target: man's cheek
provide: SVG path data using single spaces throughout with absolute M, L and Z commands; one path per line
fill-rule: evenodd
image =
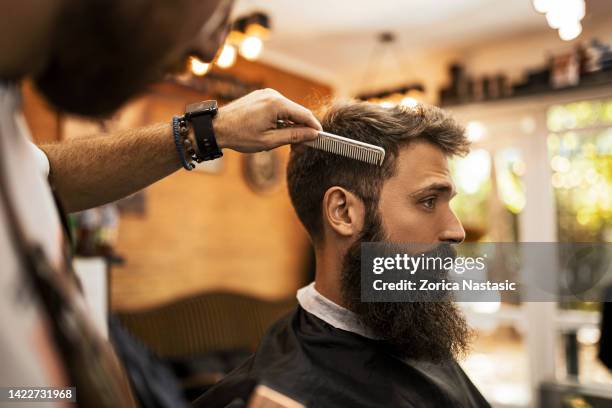
M 429 228 L 427 224 L 427 220 L 410 213 L 409 211 L 405 211 L 399 216 L 392 217 L 384 222 L 385 228 L 391 242 L 406 243 L 430 242 L 431 240 L 428 234 Z

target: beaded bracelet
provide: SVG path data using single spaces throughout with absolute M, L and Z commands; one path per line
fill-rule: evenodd
M 194 160 L 195 153 L 192 148 L 190 142 L 187 137 L 188 130 L 184 124 L 181 124 L 182 121 L 180 117 L 174 116 L 172 120 L 172 124 L 174 141 L 181 163 L 184 168 L 189 171 L 193 170 L 195 166 L 193 162 L 189 162 L 186 157 L 185 151 L 192 149 L 189 151 L 190 159 Z M 189 143 L 189 148 L 186 149 L 186 144 Z
M 183 137 L 183 141 L 184 149 L 188 156 L 193 161 L 200 163 L 204 160 L 199 154 L 193 145 L 192 141 L 188 138 L 189 132 L 189 122 L 183 118 L 179 118 L 179 126 L 180 132 Z

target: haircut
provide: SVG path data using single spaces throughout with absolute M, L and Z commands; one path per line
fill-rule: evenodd
M 321 119 L 323 130 L 349 138 L 383 147 L 387 153 L 381 167 L 346 158 L 302 145 L 293 145 L 287 169 L 287 181 L 290 198 L 298 216 L 315 243 L 322 237 L 322 202 L 325 192 L 333 186 L 340 186 L 358 196 L 364 203 L 368 216 L 376 214 L 379 194 L 384 181 L 395 174 L 397 157 L 401 148 L 418 141 L 425 141 L 431 143 L 449 156 L 464 155 L 469 151 L 469 145 L 463 127 L 441 109 L 430 105 L 420 104 L 413 108 L 398 107 L 386 108 L 374 103 L 351 101 L 335 102 L 325 109 Z

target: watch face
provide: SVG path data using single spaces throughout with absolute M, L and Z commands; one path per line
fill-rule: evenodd
M 217 102 L 214 100 L 210 100 L 208 101 L 204 101 L 190 104 L 186 106 L 186 113 L 190 116 L 197 116 L 201 114 L 212 113 L 217 113 Z

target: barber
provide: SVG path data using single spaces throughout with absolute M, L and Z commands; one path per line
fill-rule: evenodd
M 0 334 L 0 387 L 50 387 L 77 386 L 77 401 L 84 406 L 132 406 L 133 401 L 120 364 L 108 344 L 92 330 L 71 272 L 71 262 L 56 199 L 70 212 L 97 206 L 131 194 L 184 167 L 188 169 L 197 161 L 217 159 L 225 148 L 243 152 L 255 152 L 313 139 L 321 126 L 310 111 L 272 90 L 258 90 L 220 109 L 212 102 L 197 104 L 162 123 L 107 135 L 42 146 L 42 150 L 32 144 L 21 110 L 20 80 L 30 78 L 52 106 L 59 111 L 91 117 L 105 117 L 192 52 L 210 62 L 225 38 L 233 2 L 229 0 L 124 1 L 120 0 L 22 0 L 0 3 L 0 318 L 3 324 Z M 296 127 L 276 129 L 277 120 L 292 121 Z M 177 213 L 177 229 L 181 221 Z

